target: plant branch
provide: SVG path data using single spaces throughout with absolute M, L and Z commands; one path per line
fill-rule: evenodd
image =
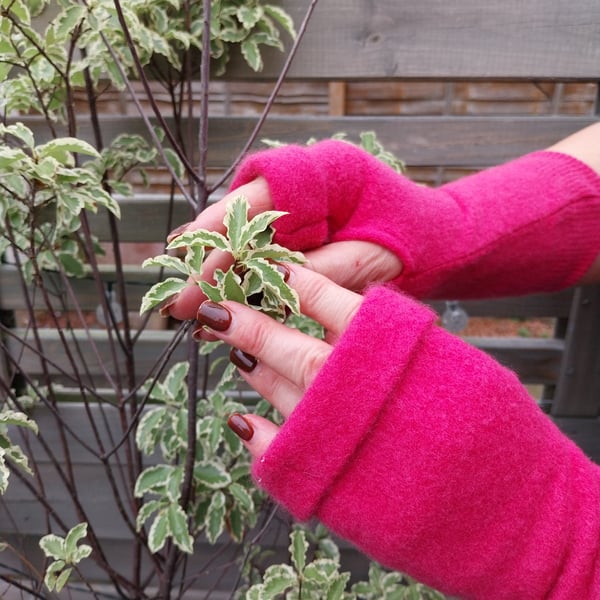
M 255 142 L 261 129 L 264 124 L 290 68 L 293 60 L 304 36 L 308 25 L 319 0 L 311 0 L 291 49 L 285 61 L 281 71 L 269 96 L 262 112 L 253 130 L 241 151 L 231 165 L 214 185 L 209 190 L 209 194 L 217 190 L 230 176 L 241 162 L 246 154 Z
M 146 93 L 154 113 L 158 121 L 165 133 L 174 150 L 184 165 L 190 177 L 195 180 L 196 176 L 193 167 L 188 161 L 184 151 L 179 145 L 172 134 L 160 110 L 156 104 L 153 94 L 149 87 L 147 79 L 128 26 L 124 16 L 120 0 L 114 0 L 117 15 L 130 51 L 134 61 L 138 75 Z M 166 166 L 170 166 L 162 150 L 162 146 L 156 137 L 155 142 Z M 127 78 L 119 62 L 121 73 L 125 82 L 129 82 Z M 185 195 L 185 189 L 180 182 L 180 189 Z M 171 170 L 171 174 L 178 181 L 176 174 Z M 127 86 L 131 94 L 133 90 L 130 85 Z M 149 127 L 149 133 L 151 133 L 151 127 Z M 143 111 L 139 110 L 142 116 Z M 188 201 L 192 200 L 188 196 Z M 190 204 L 194 205 L 193 200 Z

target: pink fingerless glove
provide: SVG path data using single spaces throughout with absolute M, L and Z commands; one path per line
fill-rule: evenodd
M 570 156 L 554 152 L 539 151 L 435 189 L 416 184 L 357 147 L 342 141 L 325 141 L 307 147 L 287 146 L 250 155 L 241 166 L 232 183 L 232 190 L 260 175 L 267 179 L 275 208 L 291 213 L 277 221 L 277 242 L 296 250 L 308 250 L 334 241 L 359 240 L 377 243 L 395 253 L 403 263 L 403 271 L 394 283 L 414 296 L 424 298 L 473 298 L 556 290 L 572 285 L 586 272 L 600 251 L 600 177 L 587 166 Z
M 483 353 L 436 326 L 433 312 L 409 298 L 382 287 L 368 291 L 365 301 L 314 382 L 253 471 L 258 482 L 300 521 L 316 517 L 384 565 L 407 573 L 447 593 L 465 599 L 496 600 L 505 599 L 564 600 L 600 598 L 600 469 L 583 455 L 580 449 L 563 435 L 530 398 L 514 374 Z

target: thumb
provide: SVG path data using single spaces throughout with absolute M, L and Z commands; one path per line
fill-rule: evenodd
M 246 414 L 234 413 L 229 418 L 227 422 L 229 427 L 242 441 L 254 459 L 260 458 L 267 451 L 268 447 L 279 431 L 279 427 L 266 419 L 252 414 Z
M 398 257 L 389 250 L 375 243 L 357 240 L 348 240 L 329 243 L 319 248 L 305 253 L 311 269 L 322 274 L 339 285 L 353 291 L 361 291 L 371 283 L 383 282 L 392 280 L 399 276 L 402 269 L 402 264 Z

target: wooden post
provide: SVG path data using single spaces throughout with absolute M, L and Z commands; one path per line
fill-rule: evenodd
M 329 116 L 344 116 L 346 112 L 346 83 L 341 81 L 329 82 Z
M 566 333 L 564 355 L 551 414 L 557 416 L 597 417 L 600 413 L 600 285 L 578 287 L 574 297 Z

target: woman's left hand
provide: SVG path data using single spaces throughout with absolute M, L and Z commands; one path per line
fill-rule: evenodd
M 200 326 L 194 335 L 199 339 L 208 334 L 212 339 L 217 338 L 232 346 L 232 360 L 239 367 L 242 377 L 286 418 L 294 409 L 332 351 L 334 342 L 341 336 L 362 302 L 362 296 L 339 286 L 319 273 L 297 265 L 286 265 L 290 272 L 288 283 L 299 295 L 302 313 L 323 325 L 326 331 L 325 340 L 316 339 L 280 323 L 252 308 L 232 301 L 217 303 L 206 301 L 199 307 L 197 317 Z M 243 440 L 253 457 L 261 457 L 278 431 L 278 426 L 256 415 L 249 414 L 244 416 L 236 415 L 230 420 L 230 426 Z

